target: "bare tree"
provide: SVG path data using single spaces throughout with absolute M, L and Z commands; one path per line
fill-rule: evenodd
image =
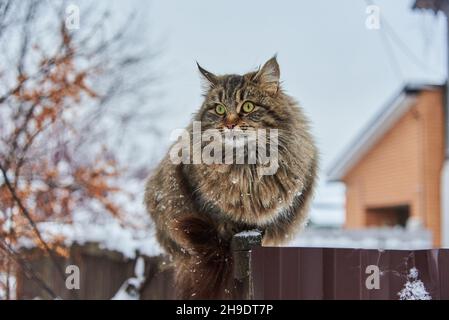
M 23 262 L 22 258 L 15 256 L 12 250 L 20 239 L 28 239 L 46 251 L 57 265 L 55 255 L 65 253 L 64 248 L 58 245 L 58 239 L 44 239 L 39 230 L 39 223 L 45 221 L 60 221 L 70 224 L 74 211 L 83 210 L 94 214 L 98 211 L 107 212 L 118 219 L 125 220 L 123 209 L 115 200 L 117 194 L 126 194 L 122 182 L 125 176 L 139 169 L 122 163 L 120 144 L 128 144 L 125 133 L 129 130 L 149 130 L 141 124 L 141 119 L 155 118 L 155 110 L 148 104 L 154 97 L 157 77 L 152 64 L 158 53 L 147 46 L 135 42 L 134 15 L 129 15 L 120 21 L 113 19 L 107 4 L 103 7 L 96 2 L 81 2 L 70 7 L 63 1 L 44 1 L 30 0 L 22 1 L 0 0 L 0 235 L 3 249 L 0 253 L 0 272 L 7 272 L 6 282 L 0 284 L 9 293 L 9 276 L 14 266 Z M 79 27 L 71 28 L 69 19 L 78 14 L 80 19 Z

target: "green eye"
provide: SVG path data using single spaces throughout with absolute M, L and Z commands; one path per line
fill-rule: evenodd
M 222 105 L 221 104 L 217 104 L 216 109 L 215 107 L 215 112 L 219 115 L 224 115 L 226 112 L 226 108 Z
M 253 103 L 249 101 L 248 101 L 243 104 L 242 108 L 245 113 L 249 113 L 253 111 L 255 107 Z

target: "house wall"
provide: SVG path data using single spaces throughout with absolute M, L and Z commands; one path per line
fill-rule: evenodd
M 410 205 L 410 216 L 418 219 L 433 232 L 435 245 L 440 244 L 440 180 L 442 167 L 444 159 L 444 126 L 442 93 L 440 89 L 421 91 L 418 95 L 416 102 L 398 121 L 348 173 L 343 179 L 346 185 L 346 228 L 353 228 L 366 227 L 369 223 L 367 213 L 368 209 L 406 205 Z

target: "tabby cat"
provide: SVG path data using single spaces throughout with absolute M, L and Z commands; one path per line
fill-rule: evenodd
M 296 101 L 285 93 L 280 86 L 280 68 L 274 56 L 256 71 L 241 75 L 216 75 L 198 66 L 206 86 L 203 103 L 186 130 L 192 134 L 192 121 L 201 121 L 202 129 L 213 128 L 220 130 L 278 129 L 278 169 L 273 175 L 261 175 L 257 169 L 260 164 L 199 164 L 173 163 L 168 153 L 151 175 L 146 185 L 145 204 L 156 225 L 158 241 L 172 258 L 175 268 L 177 297 L 187 299 L 233 298 L 238 296 L 232 280 L 232 258 L 230 252 L 230 243 L 234 234 L 245 230 L 258 229 L 263 232 L 263 245 L 277 245 L 291 238 L 305 222 L 316 179 L 317 169 L 317 150 L 310 132 L 308 121 Z

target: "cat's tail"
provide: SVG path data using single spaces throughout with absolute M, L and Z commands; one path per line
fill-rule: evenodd
M 184 255 L 175 261 L 176 268 L 175 273 L 177 298 L 186 299 L 231 299 L 234 295 L 234 281 L 232 275 L 233 264 L 230 246 L 230 242 L 220 238 L 212 220 L 192 215 L 174 221 L 177 237 L 176 241 L 182 249 L 186 251 Z

